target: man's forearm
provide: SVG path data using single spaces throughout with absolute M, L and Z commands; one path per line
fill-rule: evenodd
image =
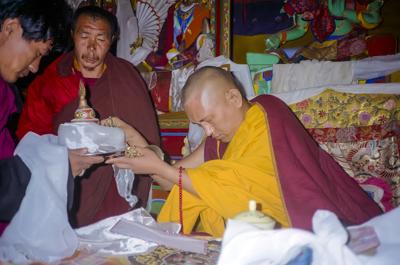
M 169 165 L 165 163 L 162 168 L 163 169 L 159 172 L 159 176 L 165 180 L 178 185 L 180 177 L 182 181 L 182 188 L 196 196 L 198 196 L 198 195 L 192 184 L 192 182 L 188 175 L 186 173 L 184 169 L 183 169 L 181 174 L 179 168 L 175 168 L 174 166 Z
M 153 174 L 152 176 L 151 174 L 152 179 L 157 182 L 160 186 L 162 190 L 166 191 L 170 191 L 172 188 L 174 184 L 173 182 L 169 181 L 158 175 Z

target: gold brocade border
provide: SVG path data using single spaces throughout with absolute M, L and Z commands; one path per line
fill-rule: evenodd
M 220 35 L 221 33 L 220 40 L 220 52 L 222 56 L 223 54 L 226 58 L 230 58 L 231 53 L 230 49 L 231 31 L 231 1 L 229 0 L 222 0 L 222 8 L 221 19 L 221 23 L 220 28 L 221 26 Z
M 170 112 L 172 113 L 167 113 L 158 115 L 158 121 L 160 129 L 188 129 L 189 124 L 189 120 L 184 112 Z
M 215 39 L 216 33 L 216 27 L 217 29 L 216 20 L 216 0 L 209 0 L 208 2 L 210 9 L 210 33 L 214 36 L 214 40 L 213 55 L 216 56 L 216 37 Z
M 214 47 L 213 52 L 215 56 L 223 55 L 228 58 L 230 58 L 231 52 L 231 0 L 210 0 L 208 1 L 210 8 L 210 31 L 214 38 Z M 219 49 L 219 54 L 217 54 L 217 45 Z M 217 6 L 219 6 L 219 12 L 217 12 Z M 219 24 L 217 24 L 217 18 L 219 18 Z M 220 40 L 217 42 L 218 38 Z M 216 35 L 219 33 L 219 36 Z
M 188 121 L 163 121 L 159 122 L 160 129 L 188 129 L 189 123 Z

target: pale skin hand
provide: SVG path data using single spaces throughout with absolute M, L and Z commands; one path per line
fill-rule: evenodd
M 159 177 L 161 180 L 165 180 L 169 182 L 174 184 L 178 184 L 179 176 L 179 169 L 175 167 L 170 165 L 163 161 L 152 151 L 147 148 L 137 147 L 137 149 L 143 156 L 133 158 L 123 157 L 113 158 L 106 161 L 107 164 L 113 164 L 121 168 L 125 168 L 132 169 L 135 173 L 142 174 L 148 174 Z M 194 195 L 198 196 L 194 188 L 190 179 L 184 171 L 182 173 L 182 185 L 184 189 Z
M 123 130 L 126 138 L 127 143 L 131 146 L 144 147 L 148 145 L 147 141 L 145 139 L 138 131 L 128 124 L 117 117 L 110 117 L 99 122 L 104 126 L 117 127 Z M 150 174 L 153 179 L 158 182 L 163 190 L 169 190 L 173 187 L 173 183 L 159 176 L 154 174 L 147 173 L 145 174 Z M 119 164 L 120 162 L 116 166 L 123 168 L 128 168 L 132 169 L 129 164 Z M 107 163 L 113 163 L 114 160 L 108 160 Z
M 102 163 L 104 160 L 104 158 L 100 156 L 84 156 L 83 154 L 87 153 L 87 149 L 85 148 L 81 148 L 83 149 L 68 150 L 69 160 L 71 167 L 72 175 L 75 177 L 79 175 L 85 170 L 91 167 L 91 166 L 95 164 Z
M 200 144 L 198 148 L 189 155 L 183 159 L 177 162 L 172 166 L 178 170 L 180 166 L 184 168 L 194 168 L 201 165 L 204 161 L 204 143 Z M 152 175 L 151 175 L 153 179 L 159 183 L 161 188 L 168 191 L 172 189 L 172 188 L 175 183 L 171 181 L 160 175 L 154 174 Z
M 146 148 L 139 148 L 149 145 L 145 139 L 138 131 L 122 120 L 116 117 L 111 117 L 101 121 L 101 124 L 107 126 L 112 126 L 120 128 L 124 131 L 127 142 L 130 146 L 134 146 L 145 156 L 141 157 L 131 158 L 123 157 L 110 159 L 105 162 L 107 163 L 111 163 L 121 168 L 128 168 L 139 174 L 149 174 L 154 180 L 158 182 L 163 190 L 170 190 L 174 184 L 178 184 L 179 169 L 180 165 L 184 168 L 194 168 L 200 165 L 204 162 L 204 142 L 191 154 L 184 159 L 178 162 L 172 166 L 163 161 L 152 151 Z M 185 173 L 182 174 L 183 180 L 183 187 L 194 194 L 196 194 L 191 184 L 190 180 Z M 187 189 L 185 188 L 188 181 L 189 183 Z

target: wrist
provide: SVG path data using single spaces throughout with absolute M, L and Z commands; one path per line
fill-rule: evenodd
M 142 147 L 146 147 L 148 145 L 147 141 L 143 138 L 138 138 L 137 136 L 133 135 L 132 136 L 126 135 L 126 141 L 130 146 L 134 145 Z
M 158 156 L 160 160 L 165 161 L 165 155 L 161 148 L 159 146 L 155 145 L 151 144 L 153 145 L 148 145 L 144 147 L 147 148 L 153 151 Z

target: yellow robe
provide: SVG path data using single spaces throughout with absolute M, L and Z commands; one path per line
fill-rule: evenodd
M 261 209 L 264 213 L 273 218 L 283 226 L 288 226 L 289 223 L 275 171 L 274 160 L 267 121 L 263 108 L 255 103 L 248 111 L 243 122 L 229 144 L 222 159 L 208 161 L 195 169 L 185 169 L 199 197 L 183 191 L 183 219 L 184 233 L 189 233 L 194 230 L 205 232 L 216 237 L 222 236 L 225 228 L 225 221 L 241 212 L 248 210 L 248 201 L 254 199 L 261 205 Z M 178 187 L 175 185 L 161 211 L 158 218 L 159 222 L 179 222 L 179 196 Z

